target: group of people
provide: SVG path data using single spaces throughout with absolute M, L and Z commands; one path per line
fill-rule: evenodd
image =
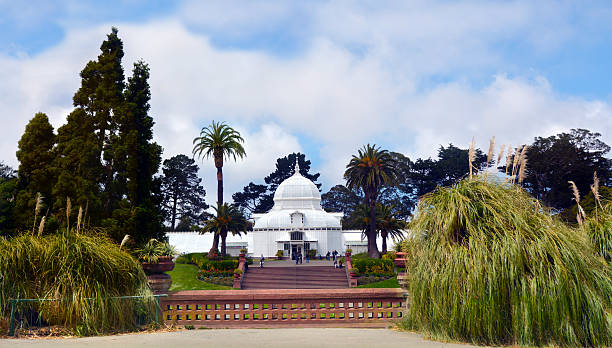
M 325 256 L 325 260 L 333 260 L 334 268 L 342 268 L 342 263 L 343 265 L 342 259 L 338 258 L 339 253 L 337 250 L 333 250 L 331 253 L 328 251 Z M 300 250 L 295 256 L 295 260 L 296 264 L 302 264 L 303 260 L 303 256 Z M 262 253 L 260 260 L 260 268 L 264 268 L 264 257 Z M 307 252 L 305 257 L 306 263 L 309 263 L 309 257 Z M 319 261 L 323 259 L 323 256 L 320 254 L 318 254 Z

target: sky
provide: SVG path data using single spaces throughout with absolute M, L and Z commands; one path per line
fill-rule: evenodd
M 472 138 L 486 151 L 491 136 L 496 136 L 497 144 L 519 145 L 532 142 L 535 136 L 549 136 L 575 128 L 584 128 L 601 133 L 603 141 L 612 145 L 612 4 L 607 1 L 439 1 L 435 0 L 391 1 L 153 1 L 0 1 L 0 160 L 16 168 L 15 150 L 28 121 L 38 112 L 45 112 L 57 130 L 72 109 L 72 97 L 80 83 L 79 73 L 88 61 L 97 58 L 100 45 L 113 26 L 117 27 L 125 48 L 124 69 L 129 77 L 134 62 L 141 59 L 150 65 L 155 140 L 164 148 L 163 158 L 192 153 L 192 139 L 213 120 L 224 121 L 243 134 L 247 157 L 224 166 L 225 200 L 252 180 L 259 183 L 274 169 L 275 159 L 297 151 L 304 153 L 321 176 L 324 192 L 334 185 L 344 183 L 342 176 L 347 162 L 367 142 L 414 158 L 435 156 L 439 147 L 450 143 L 466 149 Z M 213 160 L 197 160 L 209 201 L 217 197 Z

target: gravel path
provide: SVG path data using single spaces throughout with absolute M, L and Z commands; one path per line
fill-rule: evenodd
M 366 347 L 370 348 L 381 347 L 471 347 L 467 345 L 455 344 L 425 340 L 417 334 L 386 329 L 323 328 L 288 328 L 286 329 L 236 329 L 196 330 L 97 337 L 57 339 L 0 339 L 0 347 L 20 348 L 25 347 L 83 347 L 95 348 L 112 347 L 124 348 L 133 347 L 162 348 L 175 347 L 226 347 L 230 348 L 259 347 L 273 348 L 316 347 Z

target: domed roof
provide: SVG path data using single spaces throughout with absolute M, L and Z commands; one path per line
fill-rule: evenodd
M 322 209 L 320 204 L 321 196 L 317 187 L 312 181 L 302 176 L 299 172 L 299 166 L 296 162 L 294 174 L 279 185 L 273 197 L 274 203 L 272 210 L 297 209 L 311 209 L 320 210 Z
M 341 223 L 342 213 L 328 213 L 323 210 L 320 203 L 321 196 L 315 184 L 310 180 L 302 176 L 299 172 L 299 167 L 296 161 L 294 174 L 279 185 L 274 195 L 274 206 L 268 213 L 262 214 L 253 214 L 255 222 L 254 226 L 254 230 L 279 229 L 310 229 L 314 228 L 319 229 L 341 229 Z

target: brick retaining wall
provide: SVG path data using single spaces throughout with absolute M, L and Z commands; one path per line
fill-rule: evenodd
M 364 289 L 298 289 L 258 290 L 184 291 L 173 293 L 161 301 L 163 316 L 167 324 L 209 327 L 269 327 L 290 326 L 311 327 L 324 326 L 328 327 L 357 326 L 385 326 L 402 317 L 405 306 L 404 292 L 400 289 Z

